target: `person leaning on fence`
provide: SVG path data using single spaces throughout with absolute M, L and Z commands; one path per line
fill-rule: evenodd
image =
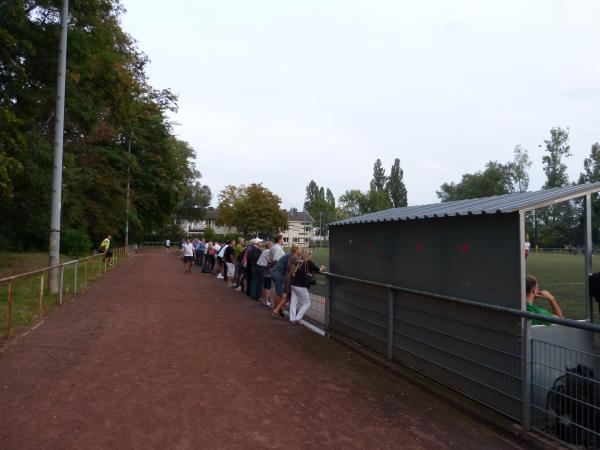
M 271 273 L 272 265 L 271 253 L 272 241 L 266 242 L 263 250 L 257 262 L 258 271 L 262 273 L 257 281 L 262 305 L 266 307 L 272 307 L 269 296 L 272 285 Z
M 272 278 L 275 285 L 275 291 L 276 295 L 275 300 L 275 308 L 273 311 L 273 317 L 277 319 L 281 318 L 281 311 L 287 302 L 289 301 L 290 295 L 286 293 L 286 290 L 292 290 L 289 283 L 290 261 L 293 256 L 300 256 L 301 248 L 296 244 L 292 244 L 291 251 L 278 259 L 277 262 L 271 272 Z
M 526 280 L 526 295 L 527 303 L 526 310 L 533 313 L 545 315 L 551 317 L 556 317 L 563 318 L 564 316 L 562 311 L 553 295 L 548 290 L 539 290 L 538 282 L 536 278 L 530 275 L 527 275 Z M 541 298 L 548 302 L 552 311 L 551 313 L 546 309 L 533 304 L 536 298 Z M 531 321 L 531 325 L 549 325 L 549 323 L 535 319 Z
M 304 315 L 310 306 L 310 296 L 308 290 L 311 284 L 314 284 L 313 278 L 314 274 L 318 273 L 326 269 L 324 266 L 318 267 L 311 261 L 311 254 L 308 250 L 303 249 L 300 257 L 293 257 L 289 263 L 292 265 L 290 275 L 291 288 L 290 313 L 290 323 L 294 325 L 301 324 Z M 298 303 L 301 306 L 298 308 Z
M 112 266 L 112 259 L 113 253 L 111 249 L 110 250 L 111 240 L 112 237 L 109 233 L 107 236 L 102 242 L 100 246 L 100 253 L 103 253 L 103 260 Z

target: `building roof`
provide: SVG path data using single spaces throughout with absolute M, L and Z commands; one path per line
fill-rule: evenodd
M 491 214 L 504 214 L 522 211 L 528 211 L 586 195 L 586 194 L 600 191 L 600 183 L 589 183 L 591 184 L 574 185 L 530 192 L 515 193 L 489 197 L 438 203 L 435 204 L 394 208 L 351 218 L 331 223 L 330 226 L 378 222 L 436 218 L 468 215 Z
M 299 222 L 314 223 L 314 219 L 312 217 L 307 211 L 295 212 L 283 211 L 287 214 L 288 218 L 288 222 Z

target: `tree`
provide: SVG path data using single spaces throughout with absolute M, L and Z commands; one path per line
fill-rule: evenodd
M 117 0 L 74 0 L 70 5 L 63 179 L 62 228 L 74 236 L 88 236 L 95 242 L 110 232 L 117 241 L 123 232 L 127 167 L 131 163 L 131 188 L 130 235 L 133 240 L 168 227 L 175 212 L 196 187 L 200 175 L 193 166 L 194 152 L 190 146 L 174 137 L 168 115 L 177 108 L 177 98 L 168 90 L 157 90 L 150 86 L 146 72 L 148 59 L 136 46 L 135 41 L 121 29 L 120 20 L 123 8 Z M 58 1 L 0 1 L 0 218 L 0 247 L 43 248 L 47 245 L 53 157 L 53 134 L 56 71 L 47 69 L 57 66 L 57 45 L 60 28 Z M 132 140 L 132 157 L 127 158 L 127 143 Z
M 514 150 L 514 158 L 512 162 L 508 164 L 515 190 L 522 192 L 527 191 L 529 183 L 529 177 L 528 170 L 531 166 L 532 162 L 529 158 L 527 150 L 520 145 L 517 145 Z
M 569 137 L 569 128 L 563 129 L 557 127 L 551 129 L 551 135 L 550 139 L 544 141 L 546 148 L 547 155 L 544 155 L 542 159 L 545 173 L 547 178 L 543 188 L 547 189 L 564 186 L 568 184 L 567 166 L 563 162 L 563 158 L 571 157 L 570 146 L 568 143 Z
M 234 204 L 233 224 L 243 235 L 256 235 L 264 237 L 271 236 L 287 228 L 287 216 L 280 206 L 281 201 L 279 197 L 262 185 L 253 183 L 244 189 L 244 195 L 238 198 Z
M 217 211 L 217 218 L 216 223 L 219 225 L 226 225 L 233 226 L 236 220 L 236 205 L 238 201 L 246 196 L 246 187 L 243 185 L 238 186 L 228 185 L 218 194 L 218 199 L 219 201 Z
M 579 180 L 579 184 L 600 182 L 600 143 L 594 143 L 591 148 L 589 157 L 584 159 L 584 170 L 580 175 Z M 592 218 L 593 240 L 595 246 L 600 242 L 600 237 L 598 233 L 600 229 L 600 199 L 597 193 L 596 195 L 592 195 Z M 581 218 L 581 224 L 580 229 L 583 230 L 583 221 L 585 217 L 582 213 Z
M 383 169 L 382 162 L 378 158 L 374 164 L 373 173 L 373 177 L 370 184 L 370 191 L 384 191 L 387 182 L 387 178 L 385 175 L 385 169 Z
M 578 231 L 582 208 L 581 202 L 572 201 L 550 206 L 537 211 L 540 240 L 540 244 L 544 246 L 560 246 L 576 243 L 580 234 Z M 569 142 L 569 128 L 563 129 L 557 127 L 550 130 L 550 139 L 544 141 L 547 154 L 542 157 L 543 166 L 547 179 L 543 187 L 545 189 L 565 186 L 569 184 L 566 165 L 563 160 L 571 155 Z
M 400 159 L 396 158 L 390 172 L 390 175 L 386 184 L 386 190 L 391 200 L 392 205 L 394 208 L 407 206 L 407 191 L 403 179 L 403 171 L 400 166 Z
M 369 208 L 369 199 L 364 193 L 359 190 L 347 190 L 339 199 L 340 208 L 347 216 L 351 217 L 356 216 L 367 213 Z
M 509 166 L 493 161 L 491 161 L 486 164 L 484 171 L 479 171 L 472 174 L 464 174 L 461 179 L 461 183 L 444 183 L 436 193 L 442 202 L 506 194 L 514 191 L 514 187 L 512 182 L 513 176 Z
M 306 191 L 306 195 L 304 205 L 304 209 L 320 224 L 319 235 L 326 235 L 326 230 L 329 223 L 335 221 L 336 217 L 336 211 L 335 198 L 330 189 L 318 186 L 314 180 L 311 180 L 307 186 Z

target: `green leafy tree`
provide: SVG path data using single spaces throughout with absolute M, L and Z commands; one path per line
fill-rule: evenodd
M 117 0 L 73 0 L 70 4 L 62 207 L 62 228 L 75 234 L 84 233 L 95 242 L 110 232 L 118 242 L 124 228 L 125 192 L 127 168 L 131 164 L 131 239 L 159 232 L 172 223 L 173 214 L 196 188 L 200 174 L 193 167 L 194 152 L 190 145 L 174 138 L 168 114 L 177 109 L 176 98 L 169 90 L 157 90 L 150 86 L 146 72 L 148 59 L 136 46 L 135 41 L 121 29 L 120 21 L 124 9 Z M 59 3 L 36 0 L 19 1 L 0 1 L 0 218 L 0 246 L 31 247 L 44 248 L 48 236 L 53 158 L 54 118 L 56 75 L 57 49 L 60 26 Z M 132 139 L 132 157 L 127 158 L 127 143 Z
M 217 212 L 217 219 L 216 223 L 219 225 L 224 225 L 233 226 L 236 220 L 235 214 L 236 212 L 235 208 L 238 201 L 246 196 L 246 186 L 242 185 L 238 186 L 232 185 L 227 185 L 219 194 L 218 198 L 219 200 Z
M 505 194 L 512 192 L 514 188 L 512 181 L 513 177 L 509 166 L 493 161 L 491 161 L 486 164 L 484 171 L 479 171 L 472 174 L 463 174 L 461 182 L 457 183 L 452 182 L 443 184 L 437 194 L 441 201 L 451 201 Z
M 514 190 L 521 192 L 527 191 L 529 183 L 529 176 L 528 171 L 532 164 L 532 162 L 529 158 L 527 150 L 520 145 L 517 145 L 514 150 L 514 158 L 512 162 L 507 164 L 514 186 Z
M 281 201 L 279 197 L 261 184 L 255 184 L 253 183 L 244 189 L 244 195 L 238 198 L 234 204 L 234 216 L 233 225 L 244 235 L 256 235 L 264 237 L 271 236 L 283 230 L 287 229 L 287 216 L 280 206 Z
M 400 159 L 396 158 L 390 172 L 390 175 L 386 184 L 386 190 L 388 193 L 393 207 L 403 207 L 407 206 L 407 191 L 403 179 L 403 171 L 400 166 Z
M 548 153 L 542 157 L 544 171 L 547 177 L 546 183 L 544 185 L 544 189 L 564 186 L 568 184 L 567 166 L 564 164 L 563 159 L 571 156 L 570 145 L 568 144 L 569 138 L 569 128 L 564 129 L 558 128 L 551 128 L 551 135 L 550 139 L 544 141 L 546 147 L 545 150 Z
M 319 235 L 326 235 L 326 231 L 329 223 L 335 221 L 336 217 L 336 209 L 335 198 L 330 189 L 318 186 L 314 180 L 311 180 L 307 186 L 306 191 L 306 195 L 304 205 L 304 210 L 310 214 L 320 226 Z
M 339 203 L 341 211 L 347 216 L 350 217 L 356 216 L 367 213 L 369 209 L 369 201 L 368 197 L 364 193 L 359 190 L 347 190 L 339 199 Z
M 385 173 L 385 169 L 383 168 L 381 160 L 378 158 L 374 164 L 373 177 L 370 184 L 370 191 L 384 191 L 386 186 L 387 180 Z

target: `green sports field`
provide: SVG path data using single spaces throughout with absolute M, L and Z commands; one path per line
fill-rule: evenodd
M 573 319 L 585 319 L 585 272 L 584 267 L 585 263 L 583 255 L 573 255 L 540 253 L 530 255 L 527 261 L 527 273 L 533 275 L 539 280 L 541 288 L 549 290 L 557 299 L 566 317 Z M 314 250 L 313 259 L 317 264 L 323 264 L 328 267 L 328 248 Z M 542 301 L 536 304 L 542 307 L 547 307 L 547 303 Z

